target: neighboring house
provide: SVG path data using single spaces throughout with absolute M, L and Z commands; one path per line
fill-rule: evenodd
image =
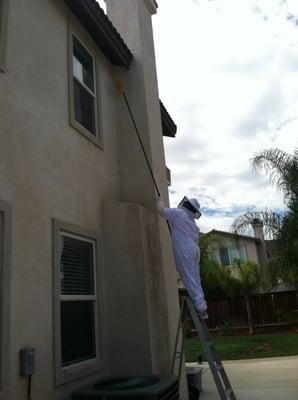
M 262 249 L 263 251 L 261 240 L 257 238 L 249 236 L 236 234 L 234 233 L 213 229 L 205 235 L 215 235 L 223 241 L 224 245 L 223 247 L 215 247 L 213 251 L 214 256 L 217 261 L 221 265 L 225 267 L 232 267 L 235 259 L 237 258 L 243 261 L 250 260 L 260 265 L 262 265 L 264 254 L 263 256 Z
M 157 216 L 154 186 L 138 142 L 131 119 L 122 96 L 115 88 L 115 82 L 120 80 L 124 85 L 140 134 L 162 194 L 166 200 L 169 177 L 166 171 L 162 135 L 175 136 L 176 126 L 158 97 L 151 17 L 158 10 L 155 0 L 106 0 L 107 16 L 94 0 L 1 0 L 0 5 L 0 194 L 0 347 L 0 399 L 20 400 L 25 398 L 28 380 L 20 375 L 19 350 L 30 347 L 35 349 L 35 369 L 32 379 L 32 399 L 69 399 L 73 390 L 97 379 L 114 374 L 169 374 L 179 306 L 171 243 L 165 222 Z
M 264 268 L 266 267 L 269 257 L 276 254 L 276 242 L 273 240 L 265 240 L 264 238 L 262 229 L 254 229 L 255 237 L 243 235 L 214 229 L 204 235 L 215 235 L 223 240 L 224 245 L 222 248 L 218 247 L 215 247 L 213 253 L 215 258 L 221 266 L 226 267 L 233 268 L 234 259 L 237 258 L 243 261 L 250 260 Z M 278 284 L 271 289 L 270 292 L 277 292 L 293 290 L 293 286 L 285 284 L 280 280 L 279 280 Z M 256 292 L 263 292 L 263 289 L 259 288 Z

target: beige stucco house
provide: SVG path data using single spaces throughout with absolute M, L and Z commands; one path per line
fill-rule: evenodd
M 72 391 L 98 378 L 114 374 L 136 374 L 169 373 L 178 311 L 177 279 L 174 270 L 170 239 L 165 222 L 156 213 L 154 186 L 122 95 L 115 87 L 116 80 L 123 83 L 147 154 L 163 197 L 167 200 L 167 180 L 162 135 L 175 136 L 175 124 L 159 100 L 155 64 L 151 17 L 158 10 L 155 0 L 106 0 L 107 16 L 94 0 L 1 0 L 0 5 L 0 269 L 1 278 L 0 327 L 1 350 L 0 369 L 0 399 L 22 400 L 26 397 L 28 378 L 20 376 L 20 350 L 26 348 L 35 349 L 35 368 L 31 381 L 32 399 L 69 399 Z
M 226 231 L 214 229 L 206 233 L 201 234 L 205 236 L 210 235 L 220 240 L 215 240 L 212 249 L 214 258 L 221 266 L 229 268 L 234 275 L 236 276 L 238 272 L 237 268 L 233 266 L 234 259 L 239 259 L 243 261 L 250 260 L 264 268 L 266 268 L 267 262 L 268 260 L 265 242 L 261 231 L 254 233 L 260 236 L 258 237 L 238 234 Z M 180 278 L 178 278 L 178 285 L 179 289 L 184 289 L 184 285 Z
M 239 259 L 243 261 L 250 260 L 261 266 L 265 267 L 267 262 L 267 255 L 264 251 L 264 241 L 261 239 L 256 237 L 244 235 L 214 229 L 209 232 L 205 235 L 213 235 L 217 237 L 222 241 L 221 245 L 215 246 L 213 252 L 215 258 L 219 264 L 225 267 L 233 267 L 234 259 Z

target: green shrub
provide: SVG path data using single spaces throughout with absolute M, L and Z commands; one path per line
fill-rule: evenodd
M 290 319 L 292 319 L 296 321 L 297 320 L 298 322 L 298 309 L 294 309 L 290 311 L 289 315 Z
M 217 333 L 221 336 L 231 336 L 232 334 L 232 322 L 230 320 L 223 322 L 219 327 L 219 333 Z
M 281 323 L 283 323 L 287 321 L 287 315 L 283 309 L 276 309 L 275 314 L 275 318 L 276 322 Z

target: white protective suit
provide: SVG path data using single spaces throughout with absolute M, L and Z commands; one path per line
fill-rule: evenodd
M 199 229 L 195 222 L 193 213 L 183 208 L 164 208 L 162 202 L 158 202 L 157 206 L 159 213 L 165 217 L 169 223 L 171 230 L 173 249 L 177 270 L 194 304 L 197 311 L 201 313 L 208 309 L 207 307 L 202 288 L 199 271 L 200 267 L 200 251 L 198 245 L 199 233 Z

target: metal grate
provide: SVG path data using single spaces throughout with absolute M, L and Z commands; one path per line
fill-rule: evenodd
M 179 387 L 177 381 L 175 384 L 159 395 L 156 399 L 159 400 L 174 400 L 179 399 Z

